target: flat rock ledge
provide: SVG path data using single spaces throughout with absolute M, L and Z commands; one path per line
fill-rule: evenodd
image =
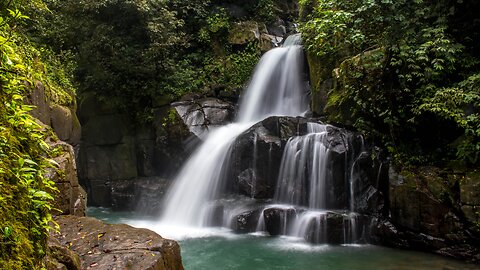
M 165 239 L 154 232 L 147 229 L 141 229 L 122 224 L 107 224 L 92 217 L 60 216 L 55 219 L 61 229 L 57 232 L 52 232 L 49 240 L 50 252 L 49 269 L 65 269 L 69 270 L 86 269 L 110 270 L 119 269 L 152 270 L 183 270 L 179 246 L 176 241 Z

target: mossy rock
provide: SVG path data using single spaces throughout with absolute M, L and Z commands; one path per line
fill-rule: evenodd
M 235 23 L 229 32 L 228 41 L 231 44 L 240 45 L 244 45 L 249 43 L 254 42 L 259 40 L 262 34 L 266 34 L 267 30 L 265 24 L 260 23 L 253 21 L 245 21 L 243 22 Z

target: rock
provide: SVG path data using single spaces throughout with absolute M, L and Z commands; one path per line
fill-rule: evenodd
M 111 204 L 113 209 L 118 210 L 136 211 L 143 214 L 156 216 L 161 211 L 163 199 L 169 187 L 171 182 L 166 179 L 158 177 L 142 177 L 129 180 L 110 182 L 111 194 Z
M 268 32 L 270 34 L 276 36 L 282 37 L 286 35 L 287 33 L 286 27 L 285 26 L 285 22 L 282 20 L 280 19 L 278 20 L 272 24 L 267 26 Z
M 265 229 L 271 236 L 278 235 L 287 235 L 287 229 L 288 224 L 292 219 L 296 217 L 298 211 L 294 208 L 286 208 L 272 207 L 265 209 L 263 212 L 265 225 Z
M 470 198 L 470 189 L 461 190 L 458 179 L 464 180 L 468 177 L 459 177 L 458 173 L 441 170 L 435 167 L 420 167 L 410 171 L 405 170 L 401 171 L 390 170 L 390 208 L 391 218 L 380 222 L 376 225 L 372 237 L 381 243 L 393 246 L 398 246 L 433 252 L 448 256 L 470 261 L 479 261 L 479 234 L 472 223 L 465 222 L 471 214 L 469 206 L 462 203 L 462 199 Z M 464 214 L 465 219 L 459 213 Z M 466 180 L 467 186 L 469 180 Z
M 55 195 L 55 208 L 61 211 L 62 214 L 67 214 L 81 216 L 85 215 L 87 197 L 85 192 L 78 182 L 75 155 L 72 146 L 64 142 L 50 143 L 51 148 L 60 148 L 61 150 L 60 155 L 54 158 L 54 161 L 59 164 L 58 168 L 49 169 L 46 176 L 55 182 L 59 191 Z
M 167 270 L 179 269 L 183 269 L 179 246 L 175 241 L 162 238 L 158 234 L 146 229 L 138 229 L 124 224 L 109 225 L 93 218 L 68 216 L 60 216 L 54 220 L 60 225 L 60 229 L 59 233 L 51 232 L 50 237 L 59 241 L 61 245 L 80 255 L 81 269 L 136 269 L 140 270 L 145 269 L 163 269 Z
M 233 120 L 234 107 L 231 103 L 212 98 L 205 98 L 200 100 L 176 102 L 171 104 L 188 127 L 190 131 L 200 138 L 204 137 L 210 128 L 216 127 L 227 124 Z
M 189 129 L 180 116 L 173 107 L 165 107 L 157 109 L 154 122 L 152 127 L 155 135 L 155 146 L 153 155 L 153 159 L 144 161 L 145 163 L 150 162 L 151 166 L 156 172 L 154 176 L 159 176 L 169 178 L 176 174 L 183 163 L 190 154 L 196 147 L 200 141 Z M 151 175 L 142 175 L 145 176 L 153 176 Z
M 125 142 L 124 140 L 127 136 L 129 121 L 127 116 L 118 114 L 113 114 L 111 115 L 103 115 L 90 118 L 89 121 L 84 124 L 82 130 L 82 138 L 86 144 L 91 145 L 95 145 L 99 146 L 104 145 L 113 145 Z
M 259 198 L 272 198 L 274 193 L 276 183 L 282 155 L 283 151 L 282 146 L 282 139 L 279 130 L 281 125 L 275 117 L 265 119 L 261 122 L 256 124 L 236 138 L 232 148 L 230 168 L 233 181 L 230 181 L 227 189 L 234 193 L 239 193 L 250 197 Z
M 68 142 L 73 145 L 77 145 L 80 141 L 81 130 L 80 125 L 76 116 L 75 113 L 72 113 L 71 109 L 60 105 L 54 104 L 50 107 L 51 113 L 51 126 L 54 130 L 60 140 Z
M 231 158 L 229 167 L 232 180 L 227 187 L 228 191 L 259 199 L 273 198 L 285 145 L 292 136 L 302 136 L 307 134 L 307 119 L 303 118 L 283 117 L 269 117 L 253 126 L 236 138 L 232 147 Z M 323 143 L 329 148 L 329 162 L 327 166 L 328 182 L 326 186 L 330 188 L 326 192 L 328 208 L 335 209 L 343 209 L 348 205 L 349 195 L 349 177 L 345 172 L 348 165 L 353 163 L 354 169 L 355 192 L 358 206 L 361 212 L 377 212 L 369 209 L 383 209 L 386 187 L 379 187 L 377 180 L 386 178 L 387 163 L 379 174 L 379 161 L 373 162 L 369 155 L 370 151 L 361 138 L 353 133 L 333 126 L 327 126 L 328 135 Z M 307 191 L 309 187 L 302 185 L 303 190 Z M 363 151 L 365 152 L 361 158 L 357 156 Z M 305 197 L 299 201 L 306 201 Z
M 55 270 L 59 269 L 72 270 L 81 270 L 81 261 L 79 255 L 60 243 L 57 239 L 53 237 L 49 237 L 47 243 L 48 247 L 47 258 L 45 259 L 48 270 Z
M 241 213 L 235 216 L 233 221 L 232 224 L 232 229 L 237 233 L 246 233 L 255 232 L 256 230 L 259 217 L 260 217 L 261 211 L 260 209 L 252 209 L 254 210 L 249 210 Z
M 229 32 L 228 40 L 229 44 L 242 45 L 246 44 L 250 42 L 254 42 L 260 39 L 262 33 L 268 34 L 267 30 L 265 25 L 254 21 L 246 21 L 244 22 L 239 22 L 234 24 L 231 28 Z
M 35 107 L 30 112 L 31 115 L 38 119 L 43 123 L 50 126 L 50 101 L 49 97 L 45 93 L 45 86 L 39 81 L 35 81 L 32 91 L 27 98 L 27 102 Z
M 480 206 L 480 172 L 474 171 L 469 173 L 461 180 L 460 187 L 460 195 L 461 203 L 465 205 L 476 206 Z
M 426 170 L 420 170 L 414 174 L 408 174 L 405 178 L 405 183 L 399 186 L 391 186 L 390 191 L 390 208 L 393 223 L 413 231 L 419 231 L 425 234 L 437 237 L 444 236 L 445 234 L 461 230 L 461 226 L 458 218 L 446 204 L 442 203 L 441 194 L 433 194 L 423 188 L 422 182 L 429 183 L 428 185 L 431 186 L 433 182 L 437 181 L 443 182 L 442 178 L 438 178 L 435 174 L 430 174 L 431 169 L 427 168 Z
M 138 178 L 149 177 L 155 177 L 170 178 L 178 169 L 197 143 L 198 139 L 191 133 L 173 108 L 166 106 L 156 110 L 153 123 L 138 125 L 132 125 L 131 120 L 125 115 L 119 114 L 107 108 L 91 97 L 87 97 L 81 108 L 91 108 L 96 113 L 86 112 L 81 112 L 82 118 L 86 122 L 83 131 L 83 139 L 82 144 L 79 148 L 79 175 L 80 181 L 88 191 L 91 205 L 107 207 L 113 207 L 119 210 L 133 209 L 138 200 L 135 195 L 134 180 Z M 198 103 L 203 106 L 210 116 L 209 121 L 217 125 L 218 115 L 211 111 L 214 106 L 208 100 Z

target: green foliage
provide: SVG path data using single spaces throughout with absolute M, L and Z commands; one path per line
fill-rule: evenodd
M 227 38 L 233 19 L 221 1 L 153 0 L 88 0 L 84 1 L 68 0 L 46 0 L 49 10 L 35 9 L 34 20 L 39 23 L 27 27 L 36 43 L 43 45 L 42 58 L 48 65 L 50 80 L 65 89 L 78 88 L 80 99 L 83 94 L 94 93 L 99 100 L 141 121 L 148 121 L 152 119 L 155 108 L 164 104 L 165 100 L 174 100 L 189 92 L 211 93 L 211 89 L 223 88 L 229 90 L 240 87 L 247 81 L 260 51 L 253 46 L 232 48 L 228 43 Z M 272 8 L 273 1 L 269 0 L 258 1 L 258 7 Z M 72 73 L 79 85 L 67 85 L 71 80 Z M 247 10 L 257 7 L 256 3 L 245 3 Z M 48 55 L 55 55 L 54 60 L 49 62 Z M 63 64 L 57 63 L 55 59 L 60 59 Z
M 301 28 L 307 49 L 329 64 L 331 70 L 335 69 L 336 85 L 330 94 L 326 109 L 332 120 L 351 123 L 360 130 L 378 138 L 401 160 L 414 163 L 452 160 L 452 149 L 456 148 L 456 158 L 471 164 L 478 163 L 479 142 L 478 123 L 478 100 L 479 90 L 477 81 L 479 60 L 474 53 L 478 47 L 469 40 L 478 38 L 478 29 L 465 32 L 465 26 L 473 23 L 474 14 L 465 10 L 476 5 L 452 2 L 369 0 L 356 1 L 300 0 L 303 17 Z M 449 129 L 449 133 L 442 130 Z
M 260 58 L 260 52 L 256 43 L 249 43 L 245 49 L 232 53 L 228 54 L 224 57 L 214 57 L 206 58 L 205 63 L 204 72 L 212 85 L 220 85 L 232 90 L 235 89 L 242 88 L 249 79 L 254 68 Z
M 0 188 L 1 192 L 0 197 L 0 269 L 39 269 L 42 265 L 42 259 L 46 251 L 46 241 L 50 227 L 52 203 L 53 198 L 50 194 L 56 190 L 54 182 L 46 177 L 46 170 L 55 166 L 54 162 L 49 159 L 50 150 L 45 141 L 46 134 L 43 129 L 28 112 L 33 108 L 24 104 L 24 99 L 35 80 L 41 79 L 43 75 L 43 70 L 38 60 L 38 51 L 34 49 L 22 33 L 15 30 L 27 19 L 16 7 L 33 5 L 37 8 L 42 6 L 40 1 L 25 2 L 19 1 L 9 1 L 10 7 L 2 6 L 0 14 Z
M 255 14 L 256 12 L 258 18 L 261 20 L 268 22 L 272 22 L 277 18 L 275 10 L 276 9 L 275 4 L 273 0 L 258 0 L 258 4 L 255 8 Z

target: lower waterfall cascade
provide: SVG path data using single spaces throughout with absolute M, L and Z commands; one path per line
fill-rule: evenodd
M 358 171 L 357 161 L 368 156 L 360 136 L 330 125 L 325 125 L 314 119 L 304 118 L 309 110 L 309 89 L 305 66 L 303 48 L 298 43 L 298 36 L 290 36 L 285 43 L 293 45 L 273 49 L 264 55 L 257 66 L 247 89 L 241 100 L 235 122 L 212 131 L 204 137 L 201 144 L 184 165 L 178 174 L 165 198 L 165 206 L 158 225 L 188 232 L 193 228 L 221 227 L 240 233 L 262 233 L 302 238 L 311 243 L 320 244 L 351 244 L 363 242 L 367 224 L 362 215 L 356 212 L 355 197 L 358 179 L 362 173 Z M 245 138 L 253 151 L 239 150 L 239 138 Z M 237 168 L 238 160 L 246 160 L 247 168 Z M 267 163 L 272 172 L 265 172 L 263 163 Z M 281 159 L 272 157 L 278 152 Z M 290 133 L 285 131 L 286 126 L 290 127 Z

